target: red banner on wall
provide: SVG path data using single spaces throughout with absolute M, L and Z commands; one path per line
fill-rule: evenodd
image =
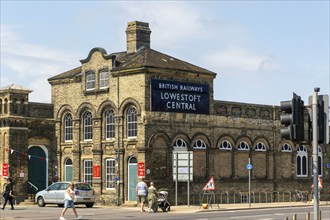
M 3 167 L 2 172 L 3 177 L 8 177 L 8 164 L 3 164 L 2 169 Z
M 93 178 L 100 178 L 100 165 L 94 165 L 93 168 Z
M 138 165 L 138 177 L 145 177 L 145 163 L 143 162 L 139 162 Z

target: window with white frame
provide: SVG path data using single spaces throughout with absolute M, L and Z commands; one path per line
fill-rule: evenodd
M 87 183 L 92 186 L 93 174 L 93 164 L 92 160 L 84 160 L 84 182 Z
M 136 107 L 130 107 L 127 111 L 127 137 L 137 137 L 137 112 L 135 108 Z
M 255 147 L 255 151 L 263 152 L 266 151 L 266 147 L 264 143 L 260 142 L 258 142 Z
M 100 84 L 100 89 L 104 88 L 108 88 L 109 86 L 109 72 L 105 70 L 104 70 L 99 73 L 100 78 L 99 76 Z
M 296 164 L 297 166 L 297 177 L 307 177 L 308 169 L 308 154 L 307 150 L 305 146 L 301 145 L 297 150 Z
M 200 139 L 196 140 L 196 141 L 193 146 L 194 149 L 206 149 L 206 145 L 204 141 Z
M 95 89 L 95 73 L 93 72 L 87 72 L 86 75 L 86 88 L 87 92 L 88 90 L 92 90 Z
M 238 150 L 242 150 L 242 151 L 246 150 L 246 151 L 250 150 L 250 148 L 247 142 L 243 141 L 241 141 L 237 147 Z
M 322 149 L 319 145 L 318 148 L 318 175 L 322 177 L 323 175 L 323 156 Z
M 219 145 L 219 149 L 222 150 L 232 150 L 232 146 L 230 142 L 226 140 L 223 140 Z
M 180 149 L 184 149 L 187 148 L 187 144 L 186 143 L 183 139 L 179 138 L 175 141 L 175 143 L 173 147 L 178 149 L 182 148 Z
M 290 145 L 286 143 L 285 143 L 282 145 L 281 152 L 292 152 L 292 148 L 291 145 Z
M 106 139 L 116 138 L 115 137 L 115 124 L 114 111 L 111 109 L 110 109 L 105 112 L 105 129 Z
M 115 172 L 115 159 L 107 159 L 106 162 L 106 189 L 115 189 L 115 175 L 116 177 Z
M 72 136 L 73 138 L 72 133 L 73 130 L 72 115 L 69 113 L 65 115 L 64 120 L 64 136 L 65 142 L 69 142 L 72 141 Z
M 93 137 L 93 131 L 92 116 L 91 112 L 85 112 L 83 117 L 84 127 L 84 140 L 87 141 L 91 141 Z
M 65 164 L 65 176 L 64 180 L 67 181 L 72 181 L 72 160 L 70 159 L 66 159 Z

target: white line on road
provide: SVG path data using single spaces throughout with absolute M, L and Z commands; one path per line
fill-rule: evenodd
M 248 218 L 256 219 L 257 218 L 271 216 L 271 214 L 267 214 L 263 215 L 253 215 L 245 216 Z M 236 216 L 234 217 L 229 217 L 232 219 L 242 219 L 242 216 Z M 272 217 L 271 219 L 273 219 Z

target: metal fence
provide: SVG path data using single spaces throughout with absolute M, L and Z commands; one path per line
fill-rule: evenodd
M 251 203 L 270 203 L 277 202 L 275 203 L 286 202 L 298 202 L 303 200 L 298 198 L 296 191 L 285 191 L 281 192 L 277 191 L 258 191 L 260 192 L 251 191 L 250 194 Z M 212 203 L 219 204 L 230 204 L 249 203 L 249 193 L 245 191 L 214 191 L 214 199 L 212 198 Z M 198 205 L 202 203 L 205 203 L 211 200 L 211 198 L 207 195 L 203 196 L 204 192 L 203 191 L 198 193 L 191 193 L 189 199 L 189 203 L 192 205 Z M 187 204 L 187 193 L 182 193 L 177 196 L 179 206 Z M 306 195 L 306 201 L 310 201 L 313 196 L 311 192 L 303 191 L 304 195 Z M 172 196 L 172 201 L 174 198 Z

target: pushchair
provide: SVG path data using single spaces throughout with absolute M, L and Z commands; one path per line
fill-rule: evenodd
M 168 201 L 168 192 L 163 190 L 158 193 L 158 206 L 163 212 L 167 212 L 170 211 L 170 203 Z

